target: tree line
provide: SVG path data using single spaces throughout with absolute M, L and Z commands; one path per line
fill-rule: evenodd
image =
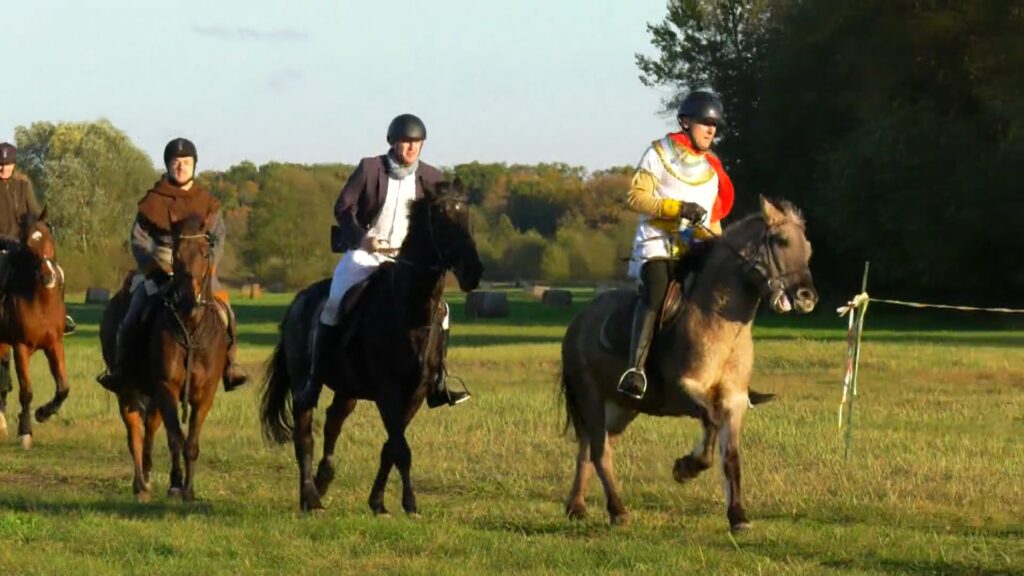
M 731 220 L 755 209 L 758 194 L 792 200 L 805 212 L 814 249 L 812 269 L 824 297 L 844 298 L 858 288 L 863 261 L 872 261 L 871 287 L 878 294 L 983 303 L 1024 303 L 1024 236 L 1017 231 L 1024 212 L 1024 190 L 1015 168 L 1024 161 L 1024 5 L 1008 0 L 886 2 L 840 2 L 776 0 L 670 0 L 665 20 L 649 25 L 653 53 L 636 55 L 642 82 L 672 87 L 676 96 L 664 102 L 668 113 L 689 89 L 710 88 L 723 95 L 728 124 L 715 147 L 737 186 L 737 204 Z M 448 176 L 461 178 L 469 190 L 474 231 L 490 279 L 536 279 L 558 282 L 622 279 L 636 217 L 623 206 L 633 167 L 622 166 L 594 172 L 561 163 L 526 165 L 470 163 L 444 168 Z M 116 285 L 131 263 L 125 244 L 137 201 L 159 175 L 151 160 L 111 123 L 103 121 L 77 123 L 38 123 L 16 129 L 20 168 L 30 175 L 42 202 L 49 204 L 70 286 Z M 223 171 L 205 171 L 197 178 L 224 202 L 230 232 L 221 275 L 239 282 L 251 279 L 291 289 L 328 275 L 337 260 L 327 247 L 333 204 L 353 165 L 240 164 Z M 638 155 L 649 142 L 636 142 Z

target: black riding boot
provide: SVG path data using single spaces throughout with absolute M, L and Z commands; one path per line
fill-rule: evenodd
M 647 380 L 644 369 L 652 339 L 656 321 L 657 312 L 649 307 L 642 298 L 637 300 L 633 318 L 631 338 L 630 367 L 621 377 L 618 386 L 618 391 L 635 399 L 642 399 L 647 389 Z
M 97 378 L 98 383 L 105 388 L 116 393 L 120 388 L 121 381 L 123 378 L 124 369 L 130 351 L 128 349 L 131 339 L 129 334 L 131 329 L 123 324 L 118 327 L 116 336 L 116 340 L 114 362 L 109 372 L 103 374 Z
M 303 388 L 293 398 L 293 405 L 298 409 L 303 410 L 316 407 L 323 385 L 323 373 L 324 355 L 328 345 L 333 339 L 336 328 L 318 321 L 314 336 L 314 341 L 311 356 L 310 374 Z
M 471 395 L 467 390 L 457 391 L 448 389 L 447 384 L 447 375 L 445 359 L 449 340 L 450 330 L 444 330 L 442 339 L 441 364 L 436 378 L 433 384 L 433 389 L 428 393 L 427 400 L 428 407 L 433 408 L 444 405 L 454 406 L 463 402 L 469 399 Z
M 228 323 L 227 329 L 228 335 L 227 361 L 223 375 L 223 384 L 225 392 L 229 392 L 243 385 L 248 381 L 248 377 L 235 362 L 235 358 L 237 346 L 237 327 L 235 317 L 232 309 L 227 303 L 223 303 L 227 313 Z

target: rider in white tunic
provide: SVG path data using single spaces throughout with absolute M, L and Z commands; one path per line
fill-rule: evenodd
M 340 309 L 346 293 L 354 286 L 367 278 L 383 263 L 394 259 L 408 232 L 410 202 L 423 196 L 424 187 L 431 187 L 443 179 L 442 174 L 434 167 L 419 160 L 420 151 L 426 136 L 425 126 L 419 118 L 408 113 L 395 118 L 389 126 L 387 138 L 390 148 L 386 155 L 364 158 L 344 186 L 334 209 L 344 253 L 334 271 L 328 298 L 322 310 L 314 339 L 310 376 L 304 388 L 294 398 L 295 405 L 305 407 L 316 405 L 323 382 L 321 355 L 332 339 L 342 315 Z M 470 398 L 469 392 L 447 389 L 443 370 L 427 397 L 428 406 L 454 405 Z M 441 324 L 447 344 L 448 317 L 446 304 Z
M 644 370 L 650 346 L 673 274 L 673 263 L 679 260 L 679 266 L 687 266 L 685 258 L 690 240 L 721 232 L 720 220 L 730 211 L 733 200 L 732 183 L 717 157 L 709 151 L 717 129 L 724 119 L 723 106 L 716 95 L 697 90 L 685 97 L 677 116 L 683 131 L 669 134 L 651 144 L 642 157 L 632 181 L 627 200 L 629 207 L 640 214 L 629 269 L 629 276 L 638 280 L 638 297 L 633 318 L 629 367 L 619 380 L 619 392 L 639 400 L 646 392 L 647 382 Z

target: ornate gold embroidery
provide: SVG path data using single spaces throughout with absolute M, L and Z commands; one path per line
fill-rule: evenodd
M 688 179 L 678 172 L 672 164 L 661 141 L 653 141 L 653 146 L 666 171 L 672 176 L 678 180 L 687 184 L 696 186 L 706 183 L 712 179 L 715 175 L 714 169 L 708 163 L 707 170 L 694 179 Z M 678 151 L 675 153 L 682 163 L 686 160 L 679 155 Z M 694 158 L 701 158 L 695 156 Z

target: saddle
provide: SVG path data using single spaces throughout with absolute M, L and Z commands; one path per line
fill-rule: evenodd
M 599 335 L 599 342 L 604 349 L 617 355 L 624 356 L 629 356 L 632 321 L 636 300 L 640 296 L 634 295 L 628 301 L 628 305 L 619 306 L 606 318 L 602 324 Z M 683 301 L 682 288 L 677 281 L 672 280 L 669 284 L 663 305 L 659 315 L 659 320 L 655 335 L 674 320 L 680 311 Z
M 355 284 L 346 292 L 338 309 L 335 326 L 337 326 L 335 337 L 340 348 L 346 348 L 351 342 L 354 337 L 359 323 L 359 319 L 362 314 L 362 308 L 358 306 L 362 299 L 370 282 L 374 276 L 371 276 Z M 319 306 L 322 310 L 323 303 Z

